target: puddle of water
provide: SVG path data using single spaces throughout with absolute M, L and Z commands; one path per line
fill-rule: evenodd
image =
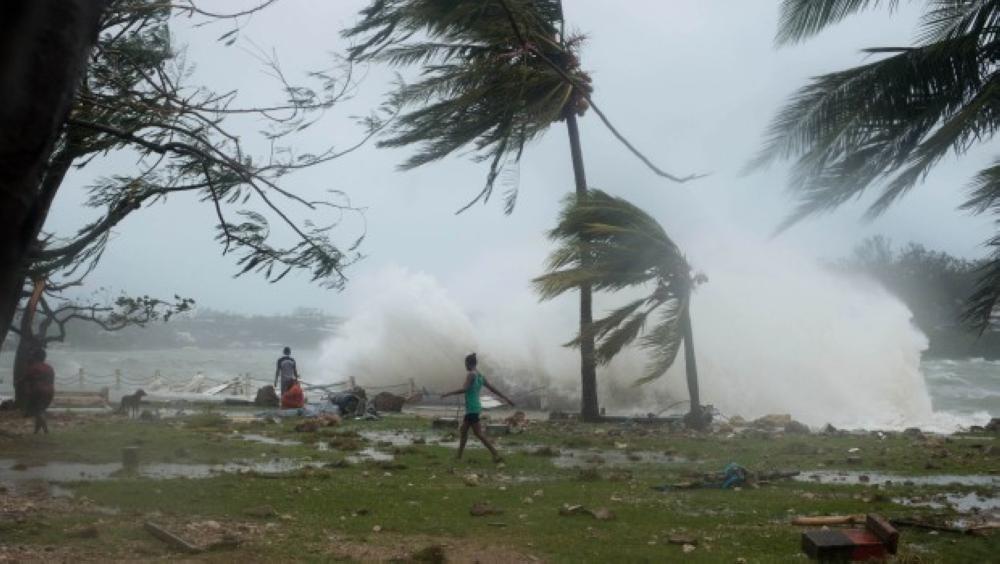
M 0 484 L 12 493 L 20 495 L 35 495 L 39 494 L 53 498 L 72 498 L 74 495 L 72 491 L 64 487 L 53 484 L 41 479 L 31 478 L 14 481 L 8 481 L 0 480 Z
M 912 476 L 874 472 L 854 471 L 812 471 L 802 473 L 793 479 L 800 481 L 830 484 L 840 484 L 855 485 L 859 484 L 876 485 L 947 486 L 951 485 L 968 486 L 995 486 L 1000 485 L 1000 477 L 988 475 L 934 475 Z M 863 480 L 862 475 L 868 478 Z
M 161 479 L 190 478 L 205 478 L 224 473 L 235 473 L 253 471 L 261 473 L 283 473 L 307 467 L 322 467 L 322 462 L 288 459 L 275 459 L 267 461 L 244 461 L 220 464 L 153 463 L 140 465 L 134 477 Z M 21 470 L 14 470 L 16 461 L 0 459 L 0 483 L 18 484 L 33 480 L 38 480 L 49 483 L 61 483 L 83 481 L 100 481 L 118 478 L 122 467 L 120 463 L 103 463 L 97 464 L 54 462 Z
M 0 460 L 0 483 L 15 482 L 23 482 L 31 480 L 40 480 L 46 482 L 65 482 L 107 479 L 116 471 L 121 468 L 121 463 L 92 464 L 61 462 L 23 468 L 15 461 L 9 460 Z
M 666 465 L 687 462 L 684 458 L 656 452 L 645 451 L 629 452 L 618 450 L 594 450 L 572 449 L 561 449 L 558 456 L 552 458 L 553 464 L 559 468 L 574 468 L 626 466 L 640 464 Z
M 366 447 L 355 454 L 345 457 L 346 460 L 351 463 L 359 463 L 367 461 L 382 462 L 394 461 L 394 456 L 389 453 L 382 452 L 373 447 Z
M 437 438 L 438 435 L 396 431 L 360 431 L 359 434 L 362 438 L 370 442 L 377 443 L 388 443 L 395 447 L 409 446 L 423 442 L 429 442 Z
M 908 506 L 936 509 L 943 509 L 949 507 L 960 513 L 995 513 L 1000 512 L 1000 497 L 994 496 L 983 496 L 976 493 L 956 494 L 941 494 L 924 499 L 920 498 L 896 498 L 894 502 Z
M 247 441 L 270 445 L 285 446 L 302 446 L 302 442 L 290 439 L 283 439 L 257 434 L 242 434 L 237 436 L 238 438 Z

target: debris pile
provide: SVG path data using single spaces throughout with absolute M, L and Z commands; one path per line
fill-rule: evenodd
M 266 385 L 258 389 L 256 395 L 254 402 L 254 405 L 260 407 L 278 407 L 280 403 L 280 399 L 275 390 L 274 386 L 270 385 Z
M 375 396 L 372 401 L 375 408 L 378 412 L 390 412 L 397 413 L 401 412 L 403 406 L 407 400 L 405 397 L 388 392 L 383 391 Z

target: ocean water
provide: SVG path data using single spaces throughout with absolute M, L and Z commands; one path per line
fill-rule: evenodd
M 83 389 L 97 389 L 103 386 L 110 386 L 112 397 L 149 385 L 158 374 L 165 382 L 187 383 L 200 374 L 208 382 L 223 382 L 248 373 L 258 386 L 273 382 L 275 362 L 281 351 L 250 349 L 187 349 L 136 351 L 82 351 L 54 348 L 50 352 L 50 360 L 56 371 L 58 387 L 69 390 L 80 389 L 79 373 L 83 369 Z M 919 365 L 925 389 L 911 391 L 920 394 L 926 393 L 931 399 L 937 429 L 952 430 L 975 424 L 985 424 L 989 417 L 1000 417 L 1000 361 L 970 360 L 925 360 Z M 325 384 L 343 380 L 345 376 L 329 365 L 319 350 L 292 351 L 297 360 L 301 377 L 306 383 Z M 401 391 L 408 388 L 411 376 L 419 388 L 440 375 L 408 372 L 395 377 L 383 375 L 377 383 L 358 378 L 358 385 L 398 385 Z M 12 352 L 6 351 L 0 354 L 0 395 L 9 396 L 11 392 L 11 378 Z M 858 427 L 870 427 L 871 415 L 859 404 L 859 411 L 849 414 Z M 796 416 L 802 405 L 792 401 L 783 411 Z M 927 425 L 927 421 L 900 421 L 894 426 Z M 121 389 L 114 388 L 116 369 L 121 373 Z M 712 403 L 712 397 L 704 397 L 703 402 Z
M 963 415 L 969 415 L 984 411 L 994 417 L 1000 417 L 1000 361 L 989 361 L 982 359 L 969 360 L 929 360 L 921 363 L 921 370 L 930 393 L 935 411 Z

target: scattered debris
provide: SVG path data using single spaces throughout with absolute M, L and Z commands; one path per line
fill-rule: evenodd
M 572 505 L 564 504 L 559 510 L 559 515 L 564 516 L 589 515 L 598 520 L 607 521 L 616 519 L 616 514 L 611 510 L 607 508 L 588 509 L 582 505 Z
M 899 518 L 890 520 L 892 524 L 898 527 L 908 527 L 941 532 L 945 532 L 963 535 L 980 535 L 995 530 L 1000 529 L 1000 522 L 989 522 L 970 527 L 960 527 L 932 522 L 916 519 Z
M 88 525 L 86 526 L 82 526 L 66 531 L 66 536 L 71 538 L 88 539 L 94 539 L 99 537 L 100 535 L 99 531 L 95 525 Z
M 487 434 L 492 435 L 505 435 L 510 434 L 511 430 L 511 426 L 504 424 L 487 424 L 486 427 Z
M 373 398 L 372 402 L 376 410 L 380 412 L 392 412 L 397 413 L 401 412 L 403 406 L 408 398 L 384 391 L 378 394 Z
M 297 432 L 314 433 L 320 429 L 321 425 L 319 421 L 313 420 L 309 420 L 298 424 L 293 428 Z
M 417 563 L 438 564 L 443 564 L 446 560 L 444 548 L 440 545 L 431 545 L 413 553 L 410 557 L 410 561 Z
M 135 446 L 130 446 L 122 448 L 122 463 L 123 469 L 127 472 L 134 472 L 138 470 L 139 464 L 139 447 Z
M 505 423 L 513 429 L 516 428 L 520 428 L 526 425 L 527 421 L 526 414 L 522 411 L 516 411 L 513 415 L 505 419 Z
M 854 528 L 836 529 L 824 528 L 805 531 L 802 535 L 802 549 L 809 557 L 822 561 L 843 561 L 877 559 L 884 559 L 887 554 L 895 554 L 898 547 L 899 533 L 888 521 L 876 514 L 868 514 L 864 520 L 865 529 Z M 856 516 L 838 517 L 848 524 L 853 524 L 858 521 Z
M 604 521 L 615 520 L 617 515 L 611 510 L 607 508 L 602 507 L 592 510 L 588 510 L 588 513 L 598 520 Z
M 432 420 L 431 426 L 435 429 L 453 429 L 458 428 L 459 422 L 457 418 L 438 417 Z
M 760 428 L 783 428 L 787 425 L 791 424 L 793 420 L 789 414 L 772 414 L 763 416 L 753 421 L 752 426 Z
M 985 427 L 985 431 L 996 433 L 1000 433 L 1000 417 L 993 417 L 990 421 Z
M 248 509 L 243 513 L 247 516 L 261 518 L 272 518 L 277 517 L 278 514 L 272 506 L 268 505 L 264 505 Z
M 784 429 L 785 433 L 792 434 L 810 434 L 811 432 L 810 428 L 806 425 L 798 421 L 792 420 L 784 425 Z
M 495 507 L 488 502 L 475 502 L 470 509 L 470 515 L 477 517 L 504 514 L 503 510 Z
M 274 386 L 270 385 L 266 385 L 258 389 L 256 395 L 254 402 L 254 405 L 261 407 L 269 407 L 274 408 L 278 407 L 280 403 L 280 399 L 275 390 Z
M 339 415 L 327 413 L 322 415 L 317 418 L 308 420 L 298 424 L 293 428 L 297 432 L 315 433 L 321 428 L 337 426 L 341 424 L 341 419 Z
M 214 552 L 223 551 L 234 550 L 238 548 L 240 544 L 240 539 L 234 535 L 227 533 L 222 535 L 222 538 L 216 541 L 211 543 L 205 547 L 206 551 Z
M 791 520 L 791 524 L 797 526 L 824 526 L 847 525 L 854 525 L 862 523 L 866 520 L 864 515 L 848 515 L 844 516 L 799 516 L 795 517 Z
M 530 452 L 533 455 L 547 457 L 556 457 L 561 455 L 560 451 L 550 446 L 542 446 Z
M 678 534 L 674 534 L 669 536 L 668 543 L 672 544 L 683 545 L 698 545 L 698 539 L 690 535 Z

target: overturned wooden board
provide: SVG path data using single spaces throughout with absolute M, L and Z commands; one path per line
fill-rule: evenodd
M 899 533 L 891 523 L 887 520 L 879 515 L 872 513 L 866 516 L 866 529 L 871 532 L 881 540 L 890 554 L 896 554 L 899 540 Z
M 876 558 L 886 558 L 888 554 L 887 546 L 873 533 L 867 530 L 857 529 L 850 529 L 832 530 L 815 530 L 807 531 L 802 534 L 802 549 L 811 558 L 824 562 L 833 561 L 861 561 Z

